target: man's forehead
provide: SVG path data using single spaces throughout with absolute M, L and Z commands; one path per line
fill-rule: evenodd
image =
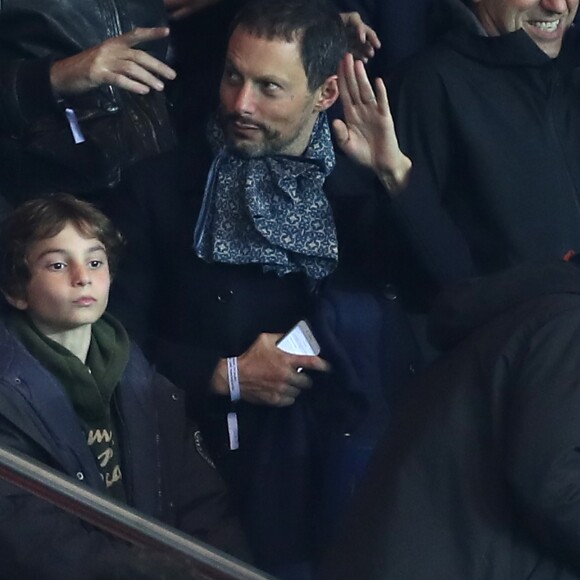
M 301 47 L 298 39 L 290 41 L 283 38 L 269 38 L 255 34 L 242 27 L 238 26 L 232 33 L 228 46 L 227 55 L 227 61 L 237 68 L 252 71 L 252 75 L 258 76 L 263 75 L 290 76 L 298 74 L 306 76 L 301 56 Z

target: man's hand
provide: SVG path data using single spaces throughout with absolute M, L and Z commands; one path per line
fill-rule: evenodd
M 332 125 L 338 144 L 347 155 L 359 163 L 372 169 L 377 175 L 389 193 L 394 194 L 402 189 L 407 183 L 412 164 L 410 159 L 402 153 L 399 147 L 389 106 L 386 89 L 383 80 L 377 78 L 374 91 L 370 83 L 363 63 L 359 60 L 355 61 L 352 55 L 347 54 L 340 65 L 338 78 L 340 97 L 343 105 L 345 120 L 335 120 Z
M 221 1 L 222 0 L 163 0 L 170 19 L 175 20 L 179 20 L 187 17 L 205 8 Z
M 348 40 L 348 49 L 355 59 L 359 59 L 366 63 L 368 59 L 373 57 L 375 53 L 381 46 L 378 36 L 374 30 L 364 22 L 358 12 L 345 12 L 340 14 L 342 20 L 346 28 Z
M 139 44 L 164 38 L 170 33 L 166 26 L 156 28 L 136 28 L 130 32 L 111 39 L 71 57 L 57 61 L 51 66 L 50 79 L 55 93 L 61 96 L 80 94 L 103 85 L 112 85 L 139 94 L 146 94 L 152 89 L 159 91 L 164 89 L 164 80 L 171 80 L 175 78 L 175 71 L 164 63 L 142 50 L 133 47 Z
M 330 368 L 328 363 L 318 356 L 294 355 L 286 353 L 277 347 L 276 343 L 284 335 L 278 334 L 262 333 L 245 353 L 238 357 L 238 369 L 241 397 L 245 401 L 256 404 L 262 404 L 281 407 L 293 404 L 297 396 L 305 389 L 310 387 L 312 382 L 305 372 L 298 372 L 299 368 L 327 372 Z M 212 388 L 216 394 L 229 395 L 226 360 L 222 359 L 213 375 Z

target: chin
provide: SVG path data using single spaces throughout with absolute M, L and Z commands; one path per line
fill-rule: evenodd
M 249 159 L 262 156 L 265 154 L 264 149 L 262 145 L 246 142 L 237 142 L 232 140 L 228 144 L 228 149 L 237 155 L 243 158 Z

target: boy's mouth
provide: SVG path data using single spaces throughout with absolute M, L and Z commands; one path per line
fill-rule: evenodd
M 90 296 L 83 296 L 73 301 L 73 303 L 82 306 L 88 306 L 95 303 L 96 299 Z

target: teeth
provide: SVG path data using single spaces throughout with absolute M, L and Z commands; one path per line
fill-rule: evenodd
M 550 32 L 554 32 L 557 28 L 559 24 L 560 20 L 556 21 L 537 21 L 532 23 L 533 26 L 540 29 L 540 30 Z

